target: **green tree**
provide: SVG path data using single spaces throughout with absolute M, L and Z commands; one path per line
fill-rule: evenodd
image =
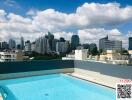
M 120 54 L 125 55 L 129 55 L 128 51 L 124 49 L 125 50 L 121 50 L 120 53 Z
M 92 43 L 91 42 L 89 51 L 91 55 L 95 55 L 94 56 L 99 54 L 97 47 L 98 46 L 94 43 Z
M 100 49 L 99 52 L 99 54 L 102 54 L 103 53 L 103 49 Z

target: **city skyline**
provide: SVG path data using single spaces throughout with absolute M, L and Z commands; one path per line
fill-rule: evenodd
M 52 34 L 52 33 L 48 31 L 48 33 L 39 37 L 35 38 L 35 40 L 31 41 L 32 40 L 30 39 L 24 40 L 26 39 L 22 36 L 18 38 L 17 39 L 19 39 L 16 43 L 16 41 L 17 40 L 13 38 L 9 38 L 9 40 L 5 41 L 0 41 L 0 42 L 10 44 L 10 40 L 15 42 L 16 48 L 24 49 L 24 45 L 27 44 L 25 43 L 30 41 L 32 43 L 34 43 L 39 39 L 44 37 L 48 39 L 47 35 L 48 37 L 49 33 L 52 37 L 53 36 L 53 41 L 54 39 L 56 44 L 57 41 L 63 42 L 67 41 L 72 44 L 70 45 L 73 47 L 72 43 L 73 43 L 72 39 L 73 41 L 73 37 L 74 35 L 76 39 L 76 35 L 78 39 L 77 40 L 75 39 L 76 40 L 74 41 L 78 43 L 73 45 L 76 47 L 80 46 L 81 45 L 82 46 L 86 44 L 90 44 L 89 45 L 93 43 L 97 45 L 98 49 L 100 48 L 100 40 L 106 38 L 106 36 L 108 40 L 108 37 L 109 37 L 109 40 L 107 41 L 111 42 L 110 41 L 112 42 L 110 44 L 106 43 L 109 48 L 109 45 L 114 45 L 112 46 L 116 45 L 114 46 L 118 45 L 116 44 L 121 45 L 120 49 L 125 47 L 122 46 L 122 40 L 111 39 L 111 37 L 110 36 L 107 35 L 103 37 L 98 40 L 98 43 L 90 42 L 86 42 L 82 43 L 81 44 L 79 35 L 75 34 L 72 35 L 69 40 L 65 39 L 65 37 L 61 37 L 57 38 L 54 37 L 54 34 Z M 132 38 L 132 37 L 128 37 L 128 48 L 126 48 L 124 49 L 131 50 L 129 49 L 131 45 L 130 43 L 130 41 L 131 43 L 130 38 Z M 78 46 L 76 46 L 77 44 Z
M 33 41 L 37 38 L 41 36 L 46 34 L 48 31 L 52 32 L 57 39 L 61 37 L 65 37 L 66 40 L 70 40 L 71 36 L 74 34 L 78 34 L 80 38 L 80 42 L 83 43 L 96 43 L 98 46 L 99 39 L 105 37 L 103 36 L 109 35 L 110 38 L 115 40 L 122 40 L 123 44 L 123 47 L 128 48 L 128 37 L 132 35 L 132 14 L 131 12 L 132 8 L 132 4 L 129 0 L 123 1 L 118 1 L 120 0 L 115 1 L 111 0 L 107 1 L 108 0 L 99 1 L 95 0 L 89 1 L 83 0 L 79 0 L 75 2 L 73 1 L 72 3 L 64 0 L 58 0 L 58 2 L 53 1 L 51 2 L 46 0 L 44 1 L 39 0 L 40 4 L 36 4 L 37 2 L 36 0 L 33 0 L 33 2 L 29 2 L 25 1 L 23 2 L 20 0 L 19 1 L 15 0 L 2 0 L 0 3 L 0 38 L 3 40 L 9 40 L 9 38 L 14 38 L 18 41 L 21 34 L 25 39 L 26 40 L 30 39 Z M 65 7 L 64 4 L 68 4 Z M 68 0 L 71 1 L 73 0 Z M 3 4 L 4 6 L 1 5 Z M 24 11 L 22 10 L 25 9 Z

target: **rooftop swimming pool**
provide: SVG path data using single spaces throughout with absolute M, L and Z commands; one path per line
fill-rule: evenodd
M 3 96 L 5 99 L 6 100 L 114 100 L 116 99 L 116 95 L 115 90 L 102 86 L 86 81 L 70 76 L 63 74 L 53 74 L 49 75 L 37 76 L 30 77 L 13 79 L 5 80 L 0 81 L 0 91 Z

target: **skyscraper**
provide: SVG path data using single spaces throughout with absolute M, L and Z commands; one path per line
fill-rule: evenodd
M 127 49 L 132 50 L 132 37 L 129 37 L 129 48 Z
M 49 54 L 51 51 L 49 45 L 49 40 L 48 39 L 44 37 L 42 37 L 38 38 L 35 42 L 35 52 L 42 54 Z
M 122 41 L 114 40 L 108 40 L 108 36 L 105 37 L 99 40 L 99 50 L 104 50 L 102 51 L 107 50 L 121 50 L 122 48 Z
M 78 35 L 72 35 L 71 40 L 71 47 L 74 51 L 78 45 L 79 47 L 80 40 Z
M 8 43 L 4 41 L 0 41 L 0 49 L 1 51 L 5 49 L 8 49 Z
M 60 54 L 62 53 L 62 54 L 67 52 L 69 47 L 67 46 L 69 46 L 69 42 L 67 41 L 63 42 L 59 41 L 58 43 L 57 41 L 56 48 L 56 52 Z
M 25 52 L 31 52 L 31 44 L 29 40 L 25 42 L 25 49 L 24 47 Z
M 9 48 L 11 49 L 15 49 L 16 48 L 16 44 L 15 40 L 11 39 L 9 39 Z
M 65 42 L 65 39 L 62 37 L 60 37 L 60 42 Z
M 21 49 L 21 45 L 19 44 L 17 44 L 17 49 L 20 50 Z
M 56 49 L 56 45 L 59 40 L 55 39 L 53 39 L 52 42 L 52 51 L 54 51 L 55 53 Z
M 35 52 L 35 42 L 31 43 L 31 51 L 34 52 Z
M 49 34 L 44 37 L 48 39 L 50 49 L 53 50 L 52 46 L 53 48 L 52 43 L 52 42 L 54 39 L 54 35 L 49 32 L 47 33 Z
M 24 48 L 24 39 L 25 38 L 21 37 L 21 41 L 20 46 L 22 51 Z

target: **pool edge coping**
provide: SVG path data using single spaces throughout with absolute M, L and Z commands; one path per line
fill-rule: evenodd
M 71 74 L 71 73 L 67 73 L 64 75 L 68 75 L 82 80 L 94 83 L 95 84 L 103 86 L 109 88 L 113 90 L 116 90 L 116 88 L 103 84 L 102 84 L 98 82 L 97 82 L 84 78 L 74 75 Z

